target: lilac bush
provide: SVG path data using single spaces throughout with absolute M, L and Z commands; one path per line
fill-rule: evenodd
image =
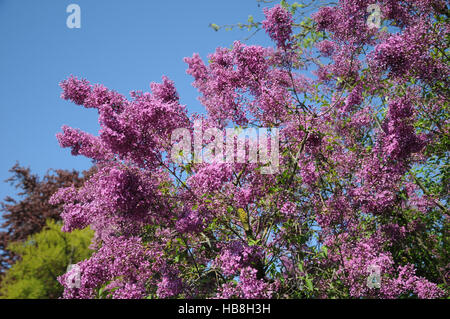
M 448 254 L 448 195 L 449 97 L 448 6 L 441 0 L 382 0 L 378 1 L 340 0 L 336 6 L 320 8 L 309 17 L 298 19 L 299 6 L 284 3 L 264 10 L 266 18 L 261 25 L 274 42 L 274 47 L 264 47 L 235 42 L 231 48 L 217 48 L 206 64 L 197 53 L 184 59 L 207 113 L 188 115 L 186 106 L 181 105 L 174 83 L 164 76 L 161 83 L 151 83 L 151 92 L 131 92 L 130 99 L 114 91 L 73 76 L 61 82 L 62 98 L 84 107 L 97 109 L 101 128 L 97 137 L 66 126 L 57 137 L 62 147 L 71 148 L 73 155 L 82 155 L 94 160 L 98 170 L 81 188 L 61 188 L 52 198 L 52 203 L 63 204 L 64 231 L 89 227 L 95 230 L 92 258 L 79 263 L 82 274 L 80 288 L 65 287 L 64 298 L 437 298 L 448 296 L 449 263 Z M 195 121 L 200 121 L 202 128 L 277 128 L 279 132 L 279 168 L 274 174 L 263 174 L 264 164 L 245 161 L 241 163 L 174 161 L 168 156 L 177 141 L 170 139 L 174 130 L 184 128 L 193 135 Z M 383 21 L 380 28 L 368 27 L 367 6 L 378 3 Z M 370 267 L 380 269 L 380 287 L 366 285 Z M 203 147 L 211 141 L 202 138 Z M 59 281 L 65 285 L 65 274 Z

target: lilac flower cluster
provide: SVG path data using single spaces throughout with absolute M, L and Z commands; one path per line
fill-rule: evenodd
M 264 13 L 267 19 L 262 22 L 263 27 L 272 39 L 276 42 L 278 47 L 282 48 L 286 48 L 290 39 L 292 31 L 292 26 L 293 22 L 291 14 L 285 9 L 279 5 L 277 5 L 269 9 L 267 8 L 264 9 Z

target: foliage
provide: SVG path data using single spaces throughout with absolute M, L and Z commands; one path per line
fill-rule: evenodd
M 89 257 L 92 251 L 88 247 L 90 243 L 93 233 L 90 229 L 79 230 L 69 233 L 65 233 L 61 232 L 61 223 L 53 220 L 48 220 L 45 227 L 38 233 L 32 235 L 25 241 L 20 241 L 9 244 L 8 249 L 20 257 L 6 272 L 0 290 L 0 297 L 6 299 L 30 299 L 57 298 L 61 296 L 63 291 L 63 287 L 57 280 L 58 277 L 66 272 L 68 265 L 81 261 Z
M 94 169 L 89 172 L 84 172 L 84 176 L 79 176 L 79 173 L 75 171 L 57 170 L 47 173 L 41 180 L 36 174 L 32 174 L 29 168 L 25 168 L 16 163 L 9 171 L 14 174 L 6 181 L 11 183 L 16 188 L 20 190 L 17 195 L 18 199 L 15 199 L 9 196 L 1 203 L 2 221 L 0 236 L 0 274 L 4 272 L 14 263 L 16 259 L 13 253 L 6 249 L 9 243 L 17 241 L 24 241 L 31 235 L 41 231 L 48 219 L 60 220 L 60 211 L 61 207 L 49 204 L 48 200 L 59 188 L 73 185 L 77 187 L 81 186 L 84 179 L 88 177 L 92 173 Z

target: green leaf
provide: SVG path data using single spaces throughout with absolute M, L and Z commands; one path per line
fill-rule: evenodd
M 322 246 L 322 249 L 326 258 L 327 254 L 328 256 L 328 250 L 326 246 Z
M 212 28 L 216 31 L 218 31 L 220 28 L 217 24 L 211 23 L 210 26 Z
M 312 279 L 308 278 L 305 278 L 305 280 L 307 287 L 309 291 L 313 291 L 313 286 Z

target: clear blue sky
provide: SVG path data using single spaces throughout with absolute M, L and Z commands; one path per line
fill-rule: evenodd
M 234 40 L 244 40 L 250 33 L 241 30 L 216 32 L 208 27 L 209 23 L 226 24 L 245 22 L 250 14 L 258 21 L 262 21 L 262 7 L 258 8 L 256 0 L 181 0 L 165 1 L 143 0 L 69 0 L 0 0 L 0 151 L 0 200 L 16 191 L 3 181 L 10 176 L 8 169 L 18 161 L 42 176 L 49 168 L 75 169 L 80 170 L 90 168 L 90 161 L 82 156 L 72 157 L 69 150 L 60 148 L 55 136 L 63 124 L 97 134 L 98 128 L 96 111 L 85 109 L 60 99 L 59 82 L 71 74 L 86 78 L 93 83 L 100 83 L 127 96 L 131 90 L 149 90 L 149 82 L 160 81 L 162 74 L 174 80 L 182 101 L 190 111 L 202 111 L 197 92 L 191 85 L 192 78 L 185 73 L 187 66 L 181 59 L 196 52 L 204 58 L 218 46 L 230 46 Z M 66 7 L 73 2 L 81 7 L 81 29 L 69 29 L 66 25 Z M 264 33 L 260 32 L 245 43 L 271 45 Z

